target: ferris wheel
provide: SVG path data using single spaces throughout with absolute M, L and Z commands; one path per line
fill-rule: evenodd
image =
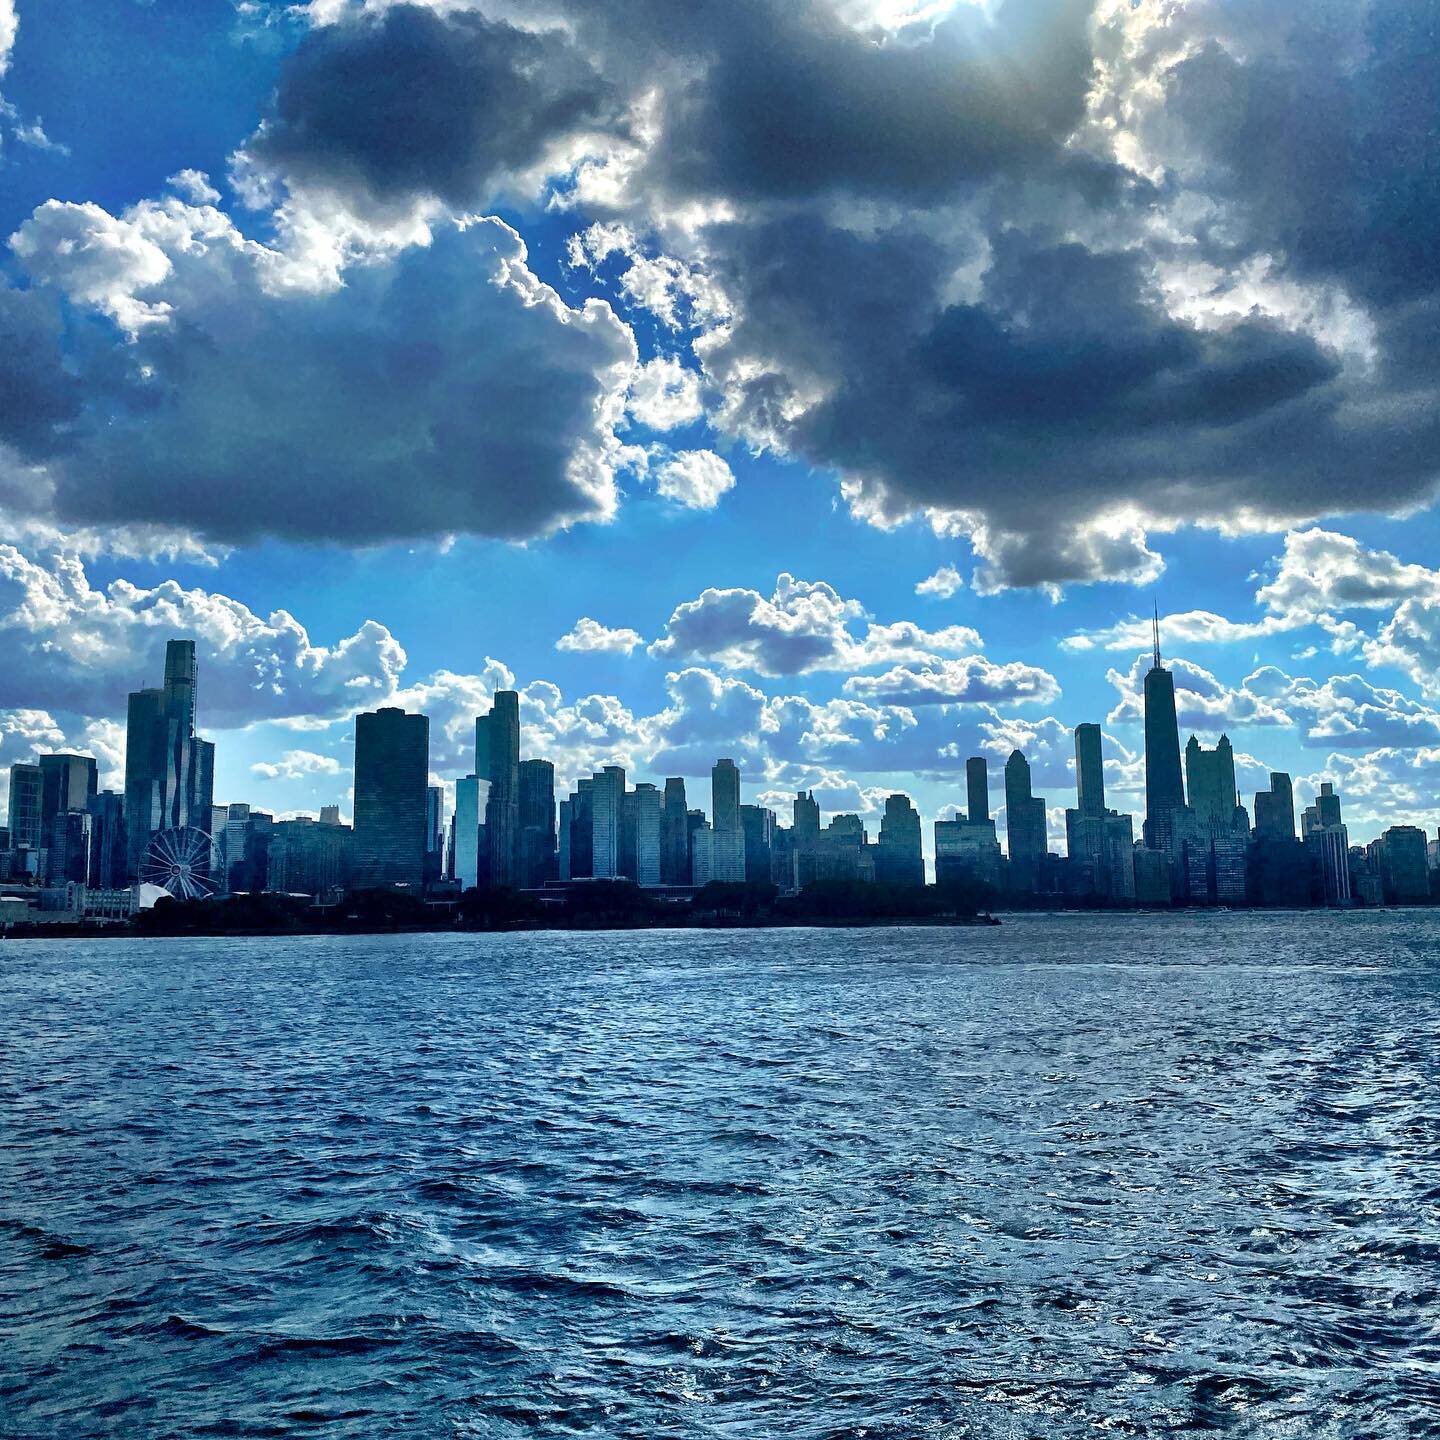
M 174 827 L 157 832 L 149 842 L 140 873 L 140 882 L 161 887 L 178 899 L 204 899 L 214 893 L 216 886 L 210 875 L 211 836 L 196 827 Z

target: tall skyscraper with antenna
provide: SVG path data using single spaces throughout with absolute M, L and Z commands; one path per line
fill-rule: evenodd
M 1146 811 L 1143 833 L 1147 848 L 1169 852 L 1173 849 L 1177 816 L 1184 809 L 1185 803 L 1173 675 L 1162 665 L 1157 605 L 1153 625 L 1153 665 L 1144 678 L 1144 708 Z

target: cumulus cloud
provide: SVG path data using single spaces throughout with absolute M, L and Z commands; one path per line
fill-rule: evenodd
M 337 776 L 341 770 L 340 762 L 333 757 L 297 749 L 285 751 L 278 762 L 257 762 L 251 766 L 251 773 L 261 779 L 297 780 L 317 776 Z
M 0 545 L 0 634 L 9 662 L 0 668 L 0 705 L 28 705 L 85 716 L 121 715 L 128 691 L 161 683 L 166 640 L 179 636 L 196 639 L 201 674 L 201 723 L 207 730 L 295 716 L 335 718 L 386 700 L 405 665 L 405 652 L 383 624 L 367 620 L 356 632 L 329 645 L 314 645 L 305 627 L 284 609 L 262 617 L 231 597 L 166 581 L 147 588 L 120 578 L 101 590 L 92 586 L 82 560 L 62 553 L 31 558 L 12 545 Z
M 851 677 L 844 684 L 846 694 L 908 706 L 1036 702 L 1049 703 L 1058 698 L 1061 690 L 1054 677 L 1041 668 L 1018 662 L 996 664 L 979 655 L 961 659 L 928 662 L 921 666 L 896 666 L 880 675 Z
M 631 383 L 627 406 L 630 415 L 642 424 L 656 430 L 668 430 L 697 421 L 703 412 L 700 390 L 700 378 L 697 372 L 684 366 L 673 356 L 658 356 L 638 368 Z
M 721 497 L 735 485 L 735 478 L 726 461 L 711 451 L 680 451 L 665 459 L 657 468 L 655 474 L 656 489 L 663 496 L 688 508 L 706 510 L 715 508 Z
M 643 637 L 637 631 L 627 628 L 609 628 L 589 617 L 581 617 L 569 633 L 557 640 L 555 648 L 560 651 L 583 653 L 590 652 L 603 652 L 629 654 L 644 643 Z
M 652 655 L 710 660 L 763 675 L 789 675 L 821 670 L 853 670 L 881 664 L 930 660 L 942 654 L 957 654 L 979 649 L 982 641 L 973 628 L 956 625 L 929 632 L 912 622 L 868 623 L 862 637 L 851 628 L 867 618 L 864 608 L 823 582 L 804 581 L 782 572 L 770 597 L 748 588 L 706 589 L 697 599 L 683 603 L 672 613 L 663 636 L 649 648 Z
M 52 326 L 28 294 L 9 304 L 29 352 L 49 369 L 9 383 L 41 392 L 42 408 L 11 437 L 46 467 L 47 484 L 38 489 L 55 517 L 84 524 L 163 523 L 231 543 L 265 535 L 359 542 L 466 532 L 519 540 L 615 513 L 617 473 L 631 458 L 615 437 L 636 355 L 631 334 L 599 300 L 573 310 L 531 273 L 520 237 L 496 220 L 443 228 L 431 246 L 353 270 L 343 288 L 319 291 L 288 258 L 246 239 L 220 211 L 169 200 L 110 216 L 97 206 L 48 203 L 20 228 L 11 244 L 34 280 L 124 325 L 131 338 L 117 350 L 92 318 L 79 361 L 88 391 L 81 406 L 68 368 L 54 364 Z
M 954 565 L 948 564 L 943 566 L 927 578 L 917 583 L 914 590 L 917 595 L 934 596 L 940 598 L 950 598 L 964 587 L 965 581 Z

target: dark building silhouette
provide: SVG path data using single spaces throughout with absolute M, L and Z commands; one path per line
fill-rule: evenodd
M 967 818 L 971 824 L 979 824 L 990 820 L 989 799 L 988 764 L 986 758 L 976 756 L 966 760 L 967 796 Z
M 1077 725 L 1074 730 L 1076 765 L 1077 809 L 1083 816 L 1102 816 L 1106 811 L 1103 767 L 1102 732 L 1098 724 L 1086 722 Z
M 490 883 L 496 887 L 516 884 L 519 861 L 519 772 L 520 728 L 518 691 L 501 690 L 494 693 L 491 711 L 477 723 L 477 753 L 476 774 L 491 781 L 485 817 Z
M 1155 621 L 1153 664 L 1144 681 L 1144 713 L 1146 796 L 1144 839 L 1147 847 L 1172 855 L 1177 839 L 1177 824 L 1185 802 L 1173 676 L 1161 663 L 1157 610 Z
M 892 884 L 921 887 L 925 882 L 922 842 L 921 818 L 907 795 L 896 793 L 887 797 L 882 815 L 875 860 L 877 880 Z
M 1254 829 L 1258 840 L 1296 840 L 1296 827 L 1292 781 L 1288 773 L 1272 772 L 1270 776 L 1270 789 L 1256 793 L 1254 801 Z
M 440 880 L 444 870 L 445 836 L 443 790 L 440 786 L 427 786 L 425 879 L 427 884 Z
M 687 820 L 687 797 L 683 777 L 668 777 L 664 783 L 662 811 L 661 872 L 662 883 L 666 885 L 689 885 L 692 871 Z
M 93 756 L 57 753 L 40 756 L 38 761 L 42 777 L 42 802 L 41 825 L 42 835 L 52 836 L 57 817 L 69 811 L 87 811 L 90 801 L 98 792 L 98 766 Z
M 88 804 L 91 820 L 90 884 L 100 889 L 118 889 L 127 883 L 128 850 L 123 796 L 115 791 L 98 791 Z
M 739 810 L 744 850 L 744 872 L 746 881 L 752 883 L 769 883 L 771 879 L 773 842 L 776 829 L 776 815 L 772 810 L 756 805 L 741 805 Z
M 267 888 L 273 891 L 323 898 L 349 885 L 352 858 L 353 831 L 337 821 L 317 821 L 307 816 L 275 823 L 268 836 L 267 857 Z
M 1335 792 L 1333 783 L 1327 781 L 1322 784 L 1313 804 L 1302 813 L 1302 841 L 1311 857 L 1320 899 L 1326 905 L 1345 907 L 1353 901 L 1349 857 L 1348 833 L 1342 819 L 1340 798 Z
M 1366 848 L 1372 870 L 1379 877 L 1383 901 L 1387 904 L 1407 904 L 1426 903 L 1429 898 L 1429 873 L 1424 832 L 1416 826 L 1402 824 L 1390 827 Z
M 1048 850 L 1048 832 L 1045 801 L 1033 795 L 1031 769 L 1024 754 L 1017 749 L 1012 752 L 1005 765 L 1006 824 L 1010 869 L 1010 887 L 1020 893 L 1032 893 L 1038 888 L 1040 863 Z
M 160 830 L 181 827 L 208 828 L 213 799 L 214 746 L 196 735 L 198 671 L 193 640 L 172 640 L 167 643 L 163 688 L 131 692 L 128 703 L 125 778 L 125 804 L 131 876 L 138 875 L 152 836 Z
M 520 829 L 519 885 L 537 889 L 557 877 L 555 774 L 553 762 L 542 759 L 527 759 L 518 766 L 518 818 Z
M 52 886 L 61 886 L 70 883 L 85 885 L 89 883 L 92 836 L 92 821 L 88 810 L 66 809 L 55 815 L 51 823 L 47 871 L 47 881 Z
M 18 763 L 10 766 L 9 811 L 10 848 L 36 850 L 42 849 L 42 824 L 44 781 L 40 765 Z
M 429 748 L 428 717 L 389 707 L 357 715 L 355 725 L 354 883 L 359 888 L 406 886 L 420 892 L 424 881 Z

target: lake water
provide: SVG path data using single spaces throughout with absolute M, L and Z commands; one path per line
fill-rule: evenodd
M 1197 1429 L 1267 1437 L 1410 1437 L 1440 1432 L 1440 914 L 1015 917 L 1000 928 L 0 943 L 0 1434 L 9 1437 L 353 1436 L 936 1437 L 1164 1436 Z

